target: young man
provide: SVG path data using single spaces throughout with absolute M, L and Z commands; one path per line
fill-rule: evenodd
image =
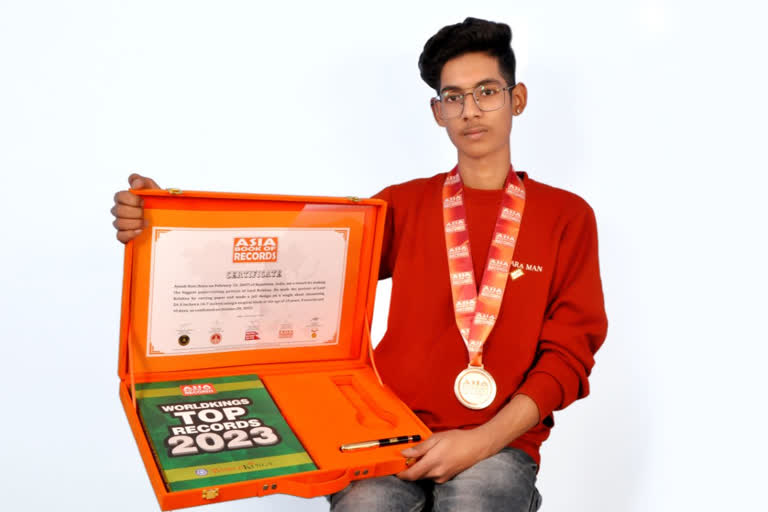
M 524 84 L 515 82 L 515 58 L 511 48 L 511 31 L 507 25 L 469 18 L 462 23 L 445 27 L 427 41 L 419 61 L 422 79 L 438 93 L 431 103 L 435 121 L 446 130 L 458 153 L 458 164 L 452 171 L 388 187 L 376 195 L 389 203 L 380 278 L 393 277 L 388 329 L 376 350 L 376 362 L 383 379 L 435 433 L 429 439 L 402 452 L 410 461 L 408 469 L 395 476 L 356 481 L 329 499 L 335 511 L 419 510 L 424 506 L 444 511 L 538 510 L 541 499 L 535 485 L 540 446 L 554 425 L 552 413 L 589 394 L 588 377 L 607 328 L 599 271 L 596 225 L 592 209 L 577 195 L 539 183 L 510 166 L 510 141 L 512 118 L 524 112 L 528 93 Z M 118 239 L 124 242 L 136 236 L 143 226 L 141 200 L 124 190 L 115 196 L 114 216 Z M 133 174 L 129 180 L 133 188 L 157 188 L 152 180 Z

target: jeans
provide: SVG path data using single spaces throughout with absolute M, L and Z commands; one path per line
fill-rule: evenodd
M 529 455 L 518 449 L 507 447 L 497 454 L 481 461 L 442 484 L 437 484 L 430 480 L 412 481 L 401 480 L 394 475 L 354 481 L 344 489 L 328 497 L 332 512 L 410 512 L 423 511 L 446 512 L 484 512 L 497 511 L 520 512 L 536 512 L 540 507 L 541 497 L 535 486 L 537 465 Z

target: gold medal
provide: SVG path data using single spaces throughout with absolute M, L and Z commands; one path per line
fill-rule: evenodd
M 473 366 L 471 365 L 458 375 L 455 381 L 454 388 L 455 393 L 460 403 L 468 408 L 477 410 L 486 408 L 492 403 L 496 395 L 496 384 L 492 376 L 481 366 Z

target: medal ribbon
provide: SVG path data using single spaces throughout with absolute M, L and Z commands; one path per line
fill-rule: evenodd
M 444 227 L 449 270 L 456 322 L 469 354 L 470 366 L 482 366 L 482 356 L 483 346 L 493 328 L 499 313 L 520 228 L 525 202 L 525 190 L 522 181 L 511 166 L 504 187 L 504 193 L 478 294 L 472 261 L 463 195 L 463 185 L 457 166 L 447 176 L 442 190 Z

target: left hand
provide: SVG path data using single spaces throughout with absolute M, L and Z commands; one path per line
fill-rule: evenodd
M 405 457 L 418 459 L 411 467 L 395 475 L 404 480 L 416 480 L 428 478 L 433 480 L 437 483 L 444 483 L 479 461 L 491 455 L 490 443 L 487 436 L 483 435 L 481 431 L 475 430 L 452 430 L 435 433 L 427 440 L 413 447 L 409 447 L 401 452 Z

